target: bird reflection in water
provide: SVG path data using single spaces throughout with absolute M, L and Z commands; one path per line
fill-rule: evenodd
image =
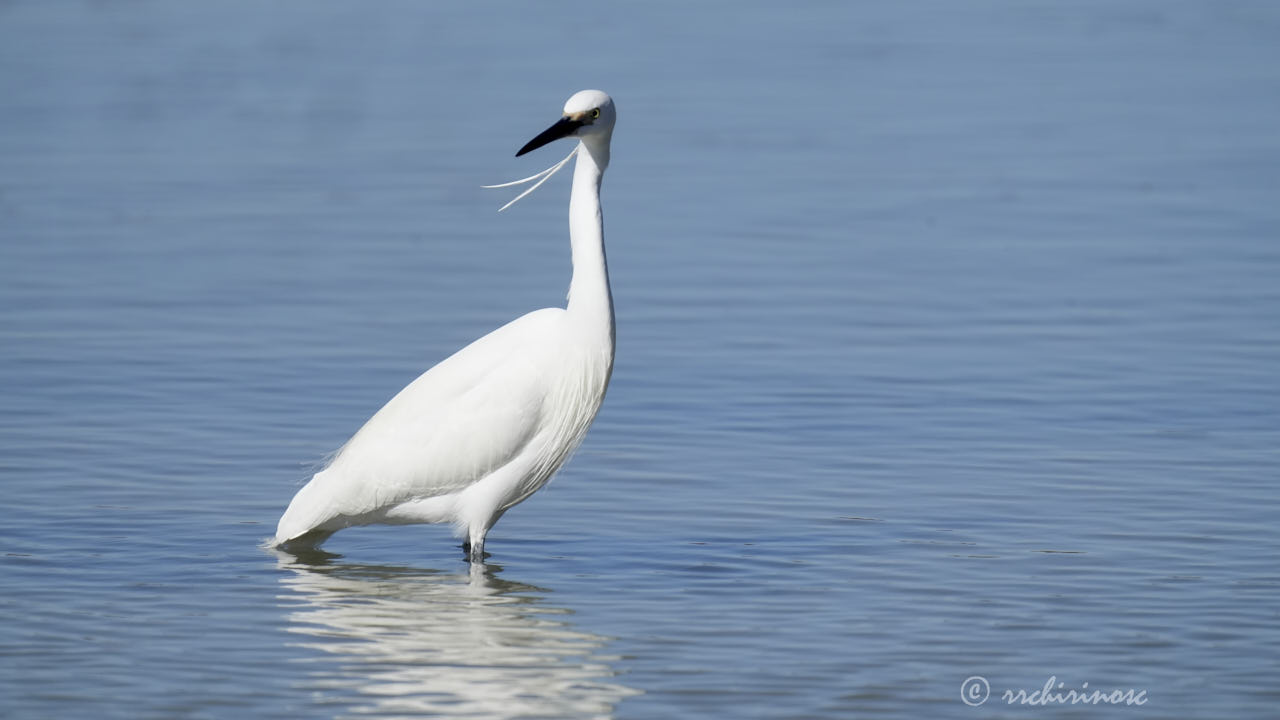
M 473 562 L 466 574 L 400 567 L 339 564 L 323 553 L 303 559 L 280 553 L 280 567 L 292 571 L 282 576 L 283 601 L 289 609 L 290 631 L 305 637 L 299 646 L 321 651 L 339 662 L 320 657 L 310 678 L 319 703 L 351 704 L 353 713 L 401 717 L 609 717 L 618 702 L 638 692 L 613 681 L 612 657 L 600 654 L 607 638 L 575 630 L 565 617 L 572 611 L 545 605 L 546 590 L 498 578 L 501 567 Z

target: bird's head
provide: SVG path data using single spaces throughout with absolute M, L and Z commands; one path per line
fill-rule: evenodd
M 577 137 L 588 141 L 592 139 L 609 141 L 616 119 L 616 111 L 613 101 L 608 94 L 598 90 L 583 90 L 573 95 L 565 104 L 562 117 L 554 124 L 531 140 L 516 153 L 518 157 L 558 139 L 566 137 Z
M 609 162 L 611 136 L 616 119 L 616 112 L 613 100 L 604 92 L 597 90 L 584 90 L 575 94 L 566 102 L 562 117 L 554 124 L 527 143 L 516 153 L 518 157 L 561 138 L 570 137 L 578 138 L 582 141 L 560 162 L 549 168 L 524 179 L 500 184 L 482 186 L 486 188 L 500 188 L 535 183 L 498 210 L 504 210 L 532 192 L 567 164 L 571 158 L 585 150 L 598 173 L 603 173 Z

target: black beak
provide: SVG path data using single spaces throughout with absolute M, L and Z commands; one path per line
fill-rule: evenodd
M 568 136 L 584 124 L 581 120 L 575 120 L 568 117 L 562 117 L 561 119 L 528 142 L 516 154 L 516 158 L 558 139 Z

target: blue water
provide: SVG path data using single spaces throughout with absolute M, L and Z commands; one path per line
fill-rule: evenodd
M 1280 202 L 1280 10 L 1274 3 L 1210 1 L 634 4 L 184 3 L 0 3 L 0 689 L 1 715 L 18 718 L 530 717 L 571 718 L 1273 717 L 1280 698 Z M 415 375 L 475 337 L 528 310 L 562 302 L 569 275 L 563 177 L 499 216 L 509 192 L 478 189 L 550 166 L 567 147 L 511 158 L 582 87 L 610 91 L 620 112 L 603 202 L 619 329 L 614 383 L 584 447 L 550 486 L 506 516 L 489 537 L 490 565 L 469 567 L 446 527 L 363 528 L 339 533 L 325 548 L 338 556 L 306 564 L 260 548 L 296 487 L 378 407 Z M 1132 690 L 1141 708 L 1017 701 L 1048 683 L 1065 691 Z M 974 675 L 991 693 L 977 709 L 961 689 Z

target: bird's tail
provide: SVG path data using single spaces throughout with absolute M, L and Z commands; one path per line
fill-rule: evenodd
M 272 546 L 287 550 L 292 548 L 315 549 L 336 530 L 322 527 L 326 522 L 332 519 L 333 509 L 321 489 L 324 470 L 314 476 L 294 497 L 279 521 Z
M 278 537 L 270 544 L 273 548 L 296 555 L 303 553 L 309 553 L 318 550 L 321 544 L 329 538 L 335 531 L 329 530 L 312 530 L 296 537 L 281 541 Z

